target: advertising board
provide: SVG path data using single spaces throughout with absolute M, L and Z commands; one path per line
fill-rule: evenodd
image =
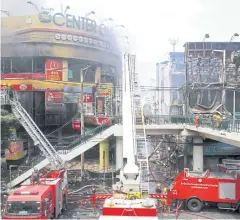
M 19 141 L 17 142 L 11 142 L 8 150 L 7 148 L 5 151 L 6 156 L 6 160 L 16 160 L 20 159 L 24 157 L 24 154 L 23 143 Z
M 52 60 L 48 59 L 48 61 L 47 59 L 45 64 L 46 72 L 46 80 L 58 81 L 62 81 L 63 79 L 63 62 L 58 60 Z
M 113 88 L 112 84 L 108 83 L 110 84 L 101 84 L 101 85 L 97 87 L 97 96 L 102 97 L 104 97 L 112 95 L 113 89 Z
M 46 102 L 51 103 L 62 103 L 63 101 L 63 92 L 58 92 L 46 91 L 45 95 L 46 97 Z
M 14 78 L 19 79 L 36 79 L 45 80 L 46 76 L 44 73 L 5 73 L 7 74 L 2 74 L 1 77 L 1 79 L 9 79 L 13 78 L 16 79 Z

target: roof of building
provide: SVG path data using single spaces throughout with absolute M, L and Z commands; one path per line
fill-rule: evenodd
M 184 52 L 170 52 L 169 55 L 171 57 L 184 57 Z
M 187 42 L 182 46 L 186 48 L 184 49 L 195 50 L 204 50 L 202 49 L 209 50 L 240 50 L 240 42 Z

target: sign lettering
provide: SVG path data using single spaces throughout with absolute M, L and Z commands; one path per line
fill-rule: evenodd
M 40 22 L 45 23 L 53 23 L 57 26 L 61 27 L 64 26 L 68 28 L 73 28 L 89 32 L 94 33 L 101 33 L 99 34 L 104 35 L 107 33 L 111 31 L 103 24 L 97 25 L 96 21 L 93 20 L 85 17 L 77 16 L 69 14 L 56 13 L 52 15 L 50 11 L 49 11 L 44 10 L 39 12 L 39 18 Z

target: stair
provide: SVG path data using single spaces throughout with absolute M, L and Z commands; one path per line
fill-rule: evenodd
M 105 129 L 102 125 L 97 128 L 98 133 L 92 133 L 92 136 L 88 136 L 89 139 L 85 139 L 87 140 L 80 142 L 75 142 L 76 145 L 71 148 L 71 149 L 60 151 L 55 154 L 59 154 L 61 158 L 65 161 L 69 161 L 73 159 L 88 150 L 107 138 L 114 134 L 114 124 L 110 127 L 105 127 Z M 10 183 L 9 182 L 9 187 L 13 187 L 19 184 L 24 181 L 31 176 L 32 172 L 33 172 L 33 168 L 19 176 Z M 35 165 L 39 170 L 43 168 L 48 165 L 49 165 L 49 159 L 45 159 L 39 163 Z M 98 128 L 101 127 L 102 129 Z

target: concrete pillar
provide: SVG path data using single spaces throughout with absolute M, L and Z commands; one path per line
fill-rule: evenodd
M 184 154 L 184 168 L 188 168 L 188 156 Z
M 64 81 L 68 81 L 68 61 L 67 60 L 63 60 L 63 66 L 62 75 L 63 73 L 62 80 Z
M 109 143 L 107 138 L 106 140 L 105 140 L 101 142 L 100 141 L 99 148 L 99 154 L 100 168 L 104 168 L 104 165 L 106 169 L 107 168 L 109 167 Z
M 202 172 L 203 170 L 203 141 L 202 137 L 201 137 L 198 136 L 193 138 L 193 171 L 198 171 Z
M 122 137 L 116 137 L 116 170 L 123 168 L 123 141 Z
M 102 67 L 98 66 L 95 71 L 95 83 L 101 83 L 101 68 Z

